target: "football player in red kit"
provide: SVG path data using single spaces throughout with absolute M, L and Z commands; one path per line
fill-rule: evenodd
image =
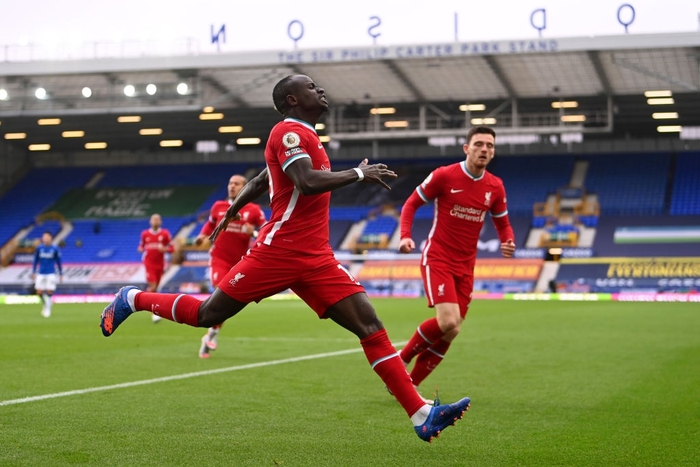
M 140 237 L 140 242 L 137 249 L 142 255 L 142 261 L 146 270 L 147 291 L 152 292 L 157 291 L 159 285 L 165 269 L 165 252 L 171 253 L 173 250 L 171 233 L 166 229 L 162 227 L 162 219 L 160 215 L 156 213 L 151 215 L 149 223 L 151 228 L 142 231 Z M 153 314 L 152 319 L 154 323 L 160 322 L 160 317 Z
M 210 277 L 212 286 L 217 287 L 220 281 L 228 272 L 246 253 L 249 248 L 250 240 L 255 233 L 266 221 L 265 215 L 259 205 L 250 202 L 238 211 L 239 219 L 230 221 L 226 229 L 219 233 L 210 250 Z M 195 245 L 201 245 L 212 234 L 216 227 L 225 216 L 228 209 L 248 180 L 243 176 L 237 174 L 231 176 L 228 183 L 228 199 L 217 201 L 212 205 L 209 217 L 202 227 L 200 233 L 195 239 Z M 215 350 L 218 345 L 218 334 L 222 325 L 218 324 L 209 328 L 207 332 L 202 338 L 199 354 L 200 358 L 209 358 L 211 350 Z
M 198 327 L 207 327 L 220 323 L 236 314 L 252 301 L 257 302 L 290 288 L 322 318 L 331 320 L 357 336 L 371 367 L 395 396 L 410 418 L 416 434 L 423 440 L 430 441 L 460 418 L 469 407 L 470 399 L 466 397 L 452 404 L 431 405 L 419 395 L 362 286 L 336 259 L 329 243 L 329 219 L 331 191 L 356 182 L 379 184 L 389 189 L 383 179 L 397 176 L 383 164 L 367 164 L 366 159 L 356 168 L 333 172 L 326 152 L 315 130 L 315 124 L 328 107 L 325 90 L 306 75 L 291 75 L 280 80 L 273 89 L 273 103 L 284 119 L 271 130 L 265 151 L 266 169 L 248 183 L 231 205 L 224 221 L 213 233 L 214 237 L 241 208 L 268 190 L 270 198 L 271 218 L 260 231 L 255 246 L 228 272 L 212 295 L 203 302 L 184 294 L 164 294 L 143 292 L 132 286 L 123 287 L 101 315 L 102 335 L 109 336 L 136 310 L 150 311 L 170 320 Z
M 485 170 L 495 153 L 495 131 L 487 127 L 474 127 L 467 133 L 467 141 L 462 148 L 467 158 L 461 162 L 437 168 L 414 191 L 403 205 L 400 220 L 400 252 L 409 253 L 417 247 L 410 234 L 416 210 L 425 203 L 432 202 L 434 206 L 433 223 L 421 255 L 421 271 L 429 307 L 435 307 L 436 316 L 423 322 L 399 354 L 406 366 L 417 356 L 411 375 L 413 383 L 417 388 L 443 359 L 453 340 L 458 334 L 470 304 L 473 288 L 473 276 L 479 235 L 488 212 L 492 218 L 500 239 L 502 256 L 509 258 L 513 256 L 515 248 L 513 231 L 509 223 L 505 190 L 502 180 Z

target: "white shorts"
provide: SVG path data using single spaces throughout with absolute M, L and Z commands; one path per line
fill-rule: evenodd
M 50 274 L 37 274 L 35 281 L 35 289 L 43 291 L 55 291 L 57 284 L 57 274 L 54 273 Z

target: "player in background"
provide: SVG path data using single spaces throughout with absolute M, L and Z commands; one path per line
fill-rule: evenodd
M 260 231 L 255 246 L 230 270 L 210 297 L 202 302 L 187 294 L 165 294 L 142 292 L 132 286 L 123 287 L 101 315 L 101 327 L 104 336 L 110 336 L 125 319 L 137 310 L 147 310 L 173 321 L 199 327 L 209 327 L 233 316 L 251 302 L 257 302 L 290 288 L 315 311 L 320 318 L 330 319 L 356 335 L 372 368 L 390 389 L 410 418 L 416 433 L 422 440 L 429 441 L 462 416 L 471 401 L 466 397 L 453 404 L 432 406 L 420 397 L 363 288 L 335 258 L 329 243 L 330 198 L 332 190 L 357 182 L 378 184 L 389 189 L 383 179 L 397 176 L 383 164 L 368 165 L 366 159 L 356 168 L 333 172 L 326 152 L 314 128 L 319 118 L 328 108 L 325 90 L 317 85 L 307 75 L 286 76 L 276 84 L 273 91 L 273 103 L 284 119 L 271 130 L 265 151 L 266 168 L 246 185 L 231 205 L 224 220 L 212 234 L 214 238 L 242 207 L 267 191 L 270 196 L 271 218 Z
M 246 253 L 250 245 L 250 240 L 256 232 L 256 228 L 260 228 L 266 221 L 265 215 L 259 205 L 250 202 L 238 211 L 239 219 L 230 221 L 226 229 L 218 235 L 210 250 L 210 276 L 212 286 L 216 287 L 220 281 L 228 272 Z M 228 184 L 228 199 L 217 201 L 212 205 L 208 221 L 203 225 L 199 234 L 195 239 L 195 244 L 200 245 L 213 233 L 216 227 L 225 216 L 228 209 L 248 180 L 243 176 L 236 173 L 230 177 Z M 218 324 L 209 328 L 207 332 L 202 338 L 199 353 L 200 358 L 209 358 L 211 350 L 215 350 L 217 346 L 218 334 L 222 324 Z
M 436 316 L 423 322 L 400 353 L 402 360 L 406 366 L 417 356 L 415 364 L 410 375 L 414 384 L 417 388 L 443 359 L 451 343 L 460 331 L 461 325 L 466 316 L 472 296 L 473 286 L 473 274 L 477 252 L 477 244 L 487 211 L 491 216 L 500 238 L 502 257 L 511 258 L 515 252 L 514 235 L 508 219 L 505 190 L 502 180 L 485 170 L 495 153 L 495 131 L 488 127 L 477 126 L 470 129 L 463 147 L 466 159 L 461 162 L 437 168 L 413 192 L 402 207 L 400 219 L 400 253 L 409 253 L 415 249 L 415 242 L 410 236 L 416 210 L 425 203 L 432 202 L 435 206 L 432 226 L 422 252 L 420 266 L 429 307 L 435 308 Z
M 61 253 L 58 247 L 52 244 L 53 238 L 52 234 L 47 231 L 42 234 L 41 244 L 36 248 L 34 258 L 31 278 L 35 280 L 35 289 L 43 304 L 41 315 L 46 318 L 51 317 L 52 305 L 52 296 L 56 289 L 57 282 L 62 282 L 62 272 Z
M 165 252 L 171 253 L 174 249 L 171 244 L 172 238 L 171 233 L 166 229 L 162 227 L 162 219 L 159 214 L 155 213 L 149 219 L 150 228 L 141 232 L 139 245 L 137 251 L 142 254 L 142 261 L 145 267 L 147 284 L 147 291 L 152 292 L 157 291 L 159 285 L 165 269 Z M 159 322 L 161 318 L 155 314 L 151 317 L 154 323 Z

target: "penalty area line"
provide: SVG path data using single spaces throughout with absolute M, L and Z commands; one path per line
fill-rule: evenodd
M 192 378 L 234 371 L 239 371 L 283 364 L 345 355 L 360 352 L 363 348 L 359 348 L 288 358 L 215 369 L 186 373 L 182 374 L 116 384 L 75 390 L 61 392 L 1 401 L 0 402 L 0 407 L 71 396 L 111 390 L 127 388 Z

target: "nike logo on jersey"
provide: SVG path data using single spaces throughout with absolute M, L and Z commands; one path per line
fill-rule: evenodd
M 319 142 L 318 149 L 322 149 L 323 147 L 324 146 L 320 143 Z
M 464 191 L 463 189 L 459 189 L 459 190 L 453 188 L 449 191 L 454 194 L 454 193 L 458 193 Z

